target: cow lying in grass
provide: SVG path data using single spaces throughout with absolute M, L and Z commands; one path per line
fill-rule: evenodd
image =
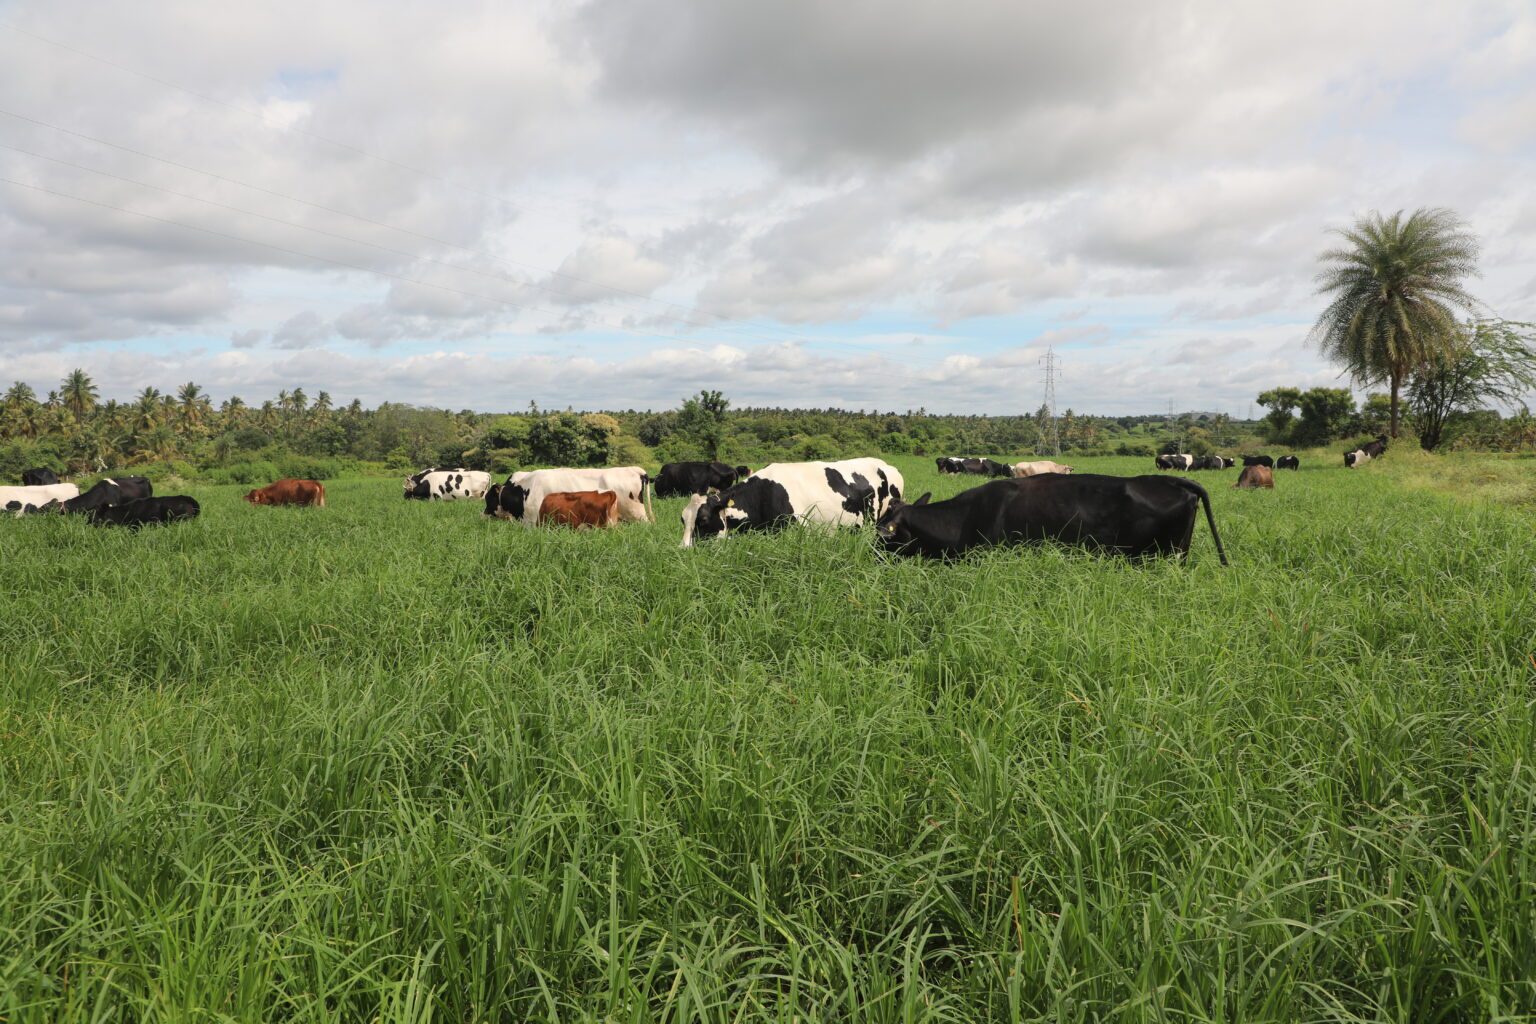
M 1182 555 L 1189 550 L 1198 509 L 1202 503 L 1222 565 L 1228 564 L 1213 520 L 1207 491 L 1189 479 L 1148 476 L 1126 478 L 1094 474 L 1048 475 L 987 483 L 945 501 L 929 503 L 927 493 L 911 505 L 897 503 L 876 522 L 879 541 L 890 552 L 951 558 L 975 547 L 1046 540 L 1105 549 L 1136 558 L 1161 554 Z

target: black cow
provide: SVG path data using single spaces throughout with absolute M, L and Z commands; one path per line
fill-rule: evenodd
M 105 507 L 121 505 L 133 501 L 146 499 L 152 496 L 152 485 L 145 476 L 130 476 L 101 480 L 77 497 L 63 501 L 56 509 L 68 513 L 88 513 Z
M 1220 470 L 1232 466 L 1232 461 L 1216 455 L 1196 457 L 1195 465 L 1190 468 L 1197 470 Z
M 1252 466 L 1263 466 L 1269 468 L 1273 468 L 1274 463 L 1272 457 L 1268 455 L 1243 455 L 1242 462 L 1245 467 Z
M 655 479 L 654 494 L 659 498 L 700 494 L 706 494 L 711 490 L 724 490 L 736 482 L 737 468 L 715 460 L 715 462 L 677 462 L 664 464 Z
M 1286 455 L 1277 458 L 1275 468 L 1278 469 L 1286 469 L 1299 470 L 1299 458 L 1294 455 Z
M 1199 507 L 1203 504 L 1221 564 L 1228 564 L 1213 518 L 1207 491 L 1194 481 L 1176 477 L 1142 476 L 1127 478 L 1093 474 L 1049 475 L 990 482 L 945 501 L 928 504 L 928 493 L 911 505 L 897 503 L 877 522 L 877 534 L 884 548 L 901 554 L 919 554 L 929 557 L 951 557 L 977 546 L 1049 540 L 1106 549 L 1136 558 L 1158 554 L 1182 554 L 1188 552 Z
M 60 482 L 56 473 L 48 468 L 41 467 L 24 470 L 21 476 L 21 485 L 26 486 L 43 486 L 56 484 Z
M 1382 457 L 1387 447 L 1387 436 L 1379 435 L 1377 439 L 1367 443 L 1350 452 L 1345 453 L 1344 460 L 1346 468 L 1356 468 L 1373 459 Z
M 137 529 L 145 525 L 164 523 L 193 518 L 200 514 L 200 504 L 191 496 L 151 497 L 129 501 L 123 504 L 104 506 L 87 510 L 87 521 L 96 526 L 124 526 L 130 529 Z
M 935 460 L 940 474 L 967 474 L 997 477 L 1011 477 L 1013 472 L 1011 466 L 988 459 L 969 457 L 940 457 Z

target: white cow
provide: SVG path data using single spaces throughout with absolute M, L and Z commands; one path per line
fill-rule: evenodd
M 488 472 L 459 469 L 434 469 L 419 471 L 404 479 L 404 495 L 405 499 L 440 500 L 474 499 L 483 497 L 491 485 L 491 476 Z
M 1028 477 L 1048 473 L 1069 474 L 1074 471 L 1073 467 L 1052 461 L 1024 461 L 1013 464 L 1011 468 L 1013 477 L 1017 478 Z
M 876 458 L 861 458 L 832 462 L 779 463 L 766 466 L 743 481 L 715 495 L 694 497 L 682 512 L 684 535 L 681 547 L 690 548 L 695 537 L 723 536 L 731 530 L 772 530 L 794 521 L 856 527 L 868 516 L 878 518 L 902 497 L 904 482 L 899 470 Z
M 62 502 L 76 497 L 80 494 L 79 487 L 72 483 L 58 483 L 60 484 L 24 486 L 0 486 L 0 508 L 15 512 L 19 516 L 29 508 L 38 509 L 52 501 Z
M 599 468 L 556 468 L 512 473 L 493 501 L 488 499 L 487 512 L 503 518 L 519 520 L 526 525 L 536 525 L 544 498 L 550 493 L 584 491 L 614 491 L 617 497 L 617 512 L 620 521 L 641 522 L 655 521 L 650 506 L 649 476 L 641 466 Z

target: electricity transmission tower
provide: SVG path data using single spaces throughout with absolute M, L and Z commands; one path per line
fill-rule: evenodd
M 1061 455 L 1059 429 L 1056 405 L 1056 382 L 1059 372 L 1053 348 L 1048 345 L 1045 356 L 1037 361 L 1044 366 L 1041 378 L 1044 384 L 1044 405 L 1047 415 L 1046 423 L 1041 427 L 1040 452 L 1057 458 Z

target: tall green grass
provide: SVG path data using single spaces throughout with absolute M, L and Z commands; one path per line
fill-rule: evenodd
M 993 550 L 953 565 L 885 559 L 862 533 L 742 536 L 680 552 L 679 500 L 658 502 L 659 523 L 595 533 L 529 529 L 480 518 L 478 503 L 404 503 L 393 480 L 331 480 L 326 509 L 249 508 L 235 486 L 194 488 L 202 519 L 133 535 L 50 518 L 0 522 L 7 582 L 0 625 L 0 1009 L 5 1021 L 1244 1021 L 1520 1021 L 1536 1015 L 1536 774 L 1532 770 L 1536 557 L 1529 515 L 1399 487 L 1388 462 L 1356 472 L 1322 466 L 1281 475 L 1274 493 L 1228 490 L 1236 471 L 1203 474 L 1233 566 L 1221 568 L 1202 522 L 1187 564 L 1127 562 L 1054 547 Z M 905 460 L 909 492 L 947 496 L 973 484 Z M 1150 460 L 1102 459 L 1079 469 L 1132 474 Z

